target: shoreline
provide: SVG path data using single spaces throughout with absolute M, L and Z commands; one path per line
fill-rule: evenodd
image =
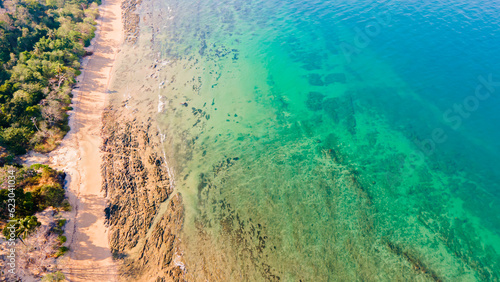
M 52 167 L 66 172 L 66 193 L 72 207 L 65 229 L 65 235 L 68 239 L 66 244 L 71 250 L 58 262 L 68 281 L 118 281 L 118 268 L 112 257 L 109 241 L 108 229 L 105 225 L 105 215 L 106 199 L 101 190 L 102 180 L 100 169 L 102 136 L 101 137 L 102 115 L 108 99 L 107 93 L 115 60 L 123 40 L 122 8 L 120 0 L 104 0 L 99 7 L 99 15 L 96 33 L 91 45 L 85 49 L 93 51 L 91 56 L 82 59 L 82 73 L 77 78 L 77 83 L 72 92 L 74 96 L 71 105 L 74 109 L 69 112 L 69 122 L 70 130 L 56 149 L 48 154 L 31 153 L 24 158 L 24 163 L 43 163 L 48 164 Z
M 92 45 L 93 53 L 86 63 L 78 83 L 79 89 L 75 89 L 76 94 L 73 99 L 74 109 L 70 124 L 71 128 L 68 139 L 74 141 L 77 157 L 73 170 L 76 174 L 70 174 L 68 193 L 73 209 L 71 219 L 66 227 L 66 231 L 70 250 L 67 257 L 63 258 L 63 272 L 70 281 L 117 281 L 118 275 L 117 267 L 113 260 L 108 240 L 109 235 L 108 229 L 105 225 L 104 211 L 106 201 L 101 191 L 102 181 L 100 171 L 101 156 L 100 147 L 102 140 L 100 133 L 102 122 L 101 118 L 106 104 L 106 95 L 115 59 L 123 39 L 120 0 L 105 0 L 99 8 L 100 14 L 98 29 L 95 40 Z M 63 143 L 60 150 L 65 150 Z
M 165 154 L 163 141 L 165 137 L 158 126 L 158 96 L 155 90 L 162 81 L 159 77 L 159 72 L 168 67 L 168 61 L 160 59 L 150 43 L 153 36 L 151 26 L 155 21 L 148 15 L 143 17 L 143 12 L 151 7 L 151 2 L 136 0 L 125 0 L 122 4 L 124 28 L 124 40 L 119 57 L 115 63 L 114 73 L 110 86 L 109 103 L 104 113 L 102 134 L 103 138 L 102 157 L 103 189 L 106 193 L 108 201 L 106 213 L 111 249 L 119 267 L 120 279 L 127 281 L 187 281 L 188 272 L 181 240 L 181 235 L 184 222 L 184 197 L 174 189 L 174 176 Z

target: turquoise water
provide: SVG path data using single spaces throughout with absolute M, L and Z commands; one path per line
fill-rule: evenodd
M 175 176 L 176 189 L 185 198 L 186 218 L 181 238 L 189 278 L 194 281 L 262 281 L 266 280 L 303 281 L 403 281 L 498 281 L 500 277 L 500 152 L 499 137 L 500 50 L 499 5 L 496 1 L 236 1 L 152 0 L 143 5 L 141 33 L 167 67 L 161 71 L 159 92 L 167 106 L 157 115 L 161 131 L 165 134 L 164 149 Z

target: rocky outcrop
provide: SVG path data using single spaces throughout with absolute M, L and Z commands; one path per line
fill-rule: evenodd
M 142 0 L 123 0 L 121 5 L 122 9 L 122 17 L 123 25 L 124 29 L 125 41 L 131 43 L 135 43 L 138 37 L 139 32 L 139 28 L 140 16 L 136 12 L 137 6 L 141 4 Z
M 141 120 L 137 117 L 131 117 L 127 115 L 121 115 L 110 107 L 105 112 L 103 118 L 103 160 L 102 164 L 103 188 L 109 201 L 106 210 L 106 219 L 110 229 L 110 244 L 114 257 L 122 261 L 121 274 L 126 281 L 184 281 L 184 264 L 182 258 L 182 252 L 179 247 L 178 235 L 182 227 L 183 213 L 182 198 L 180 194 L 173 195 L 173 188 L 170 183 L 167 167 L 161 153 L 159 135 L 151 120 Z

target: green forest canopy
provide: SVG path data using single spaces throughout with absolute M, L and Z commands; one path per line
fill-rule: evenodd
M 75 78 L 79 73 L 80 59 L 85 53 L 84 46 L 88 46 L 94 35 L 98 1 L 88 0 L 15 0 L 0 2 L 0 144 L 15 154 L 22 154 L 31 149 L 45 152 L 53 149 L 69 130 L 66 112 L 71 102 L 71 88 L 75 82 Z

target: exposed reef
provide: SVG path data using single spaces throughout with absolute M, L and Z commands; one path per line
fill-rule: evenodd
M 122 9 L 122 18 L 124 30 L 125 41 L 131 43 L 135 43 L 138 37 L 139 32 L 139 28 L 140 16 L 136 12 L 137 6 L 141 4 L 142 0 L 123 0 L 121 5 Z
M 103 138 L 103 160 L 101 169 L 103 178 L 103 188 L 108 198 L 108 203 L 106 209 L 106 220 L 110 230 L 110 244 L 112 252 L 115 258 L 123 261 L 120 271 L 121 276 L 126 280 L 145 281 L 184 281 L 184 264 L 182 260 L 182 252 L 179 247 L 178 235 L 182 228 L 183 216 L 182 196 L 178 193 L 174 195 L 165 161 L 161 155 L 160 138 L 158 133 L 151 120 L 144 120 L 128 115 L 122 115 L 113 109 L 108 107 L 103 115 L 104 125 L 102 130 Z

